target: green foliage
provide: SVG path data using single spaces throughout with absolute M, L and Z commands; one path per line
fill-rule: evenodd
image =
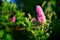
M 51 4 L 49 6 L 46 7 L 46 9 L 44 11 L 45 11 L 45 14 L 47 18 L 46 18 L 46 23 L 41 25 L 40 23 L 39 23 L 37 21 L 35 23 L 32 21 L 33 18 L 32 17 L 28 12 L 28 17 L 25 17 L 25 13 L 18 9 L 18 7 L 16 6 L 16 4 L 12 4 L 12 3 L 4 2 L 2 3 L 2 6 L 0 6 L 1 11 L 0 11 L 0 28 L 4 28 L 4 30 L 0 30 L 0 40 L 2 38 L 4 39 L 5 38 L 5 40 L 14 40 L 15 38 L 13 38 L 13 34 L 18 35 L 19 37 L 18 38 L 20 38 L 21 35 L 23 36 L 21 40 L 25 40 L 25 39 L 23 39 L 23 38 L 28 37 L 28 38 L 26 38 L 26 40 L 47 40 L 47 38 L 50 36 L 50 33 L 52 33 L 51 29 L 52 27 L 50 27 L 51 25 L 50 24 L 53 22 L 51 21 L 53 16 L 55 20 L 55 18 L 57 18 L 55 12 L 53 11 Z M 15 16 L 16 17 L 16 21 L 14 23 L 11 21 L 12 16 Z M 46 1 L 43 2 L 42 7 L 44 7 L 46 3 Z M 3 35 L 6 35 L 6 36 L 4 36 L 4 38 L 3 38 Z M 16 34 L 14 32 L 18 33 L 18 34 Z M 19 33 L 21 33 L 21 34 L 19 34 Z M 18 32 L 15 32 L 18 31 Z M 18 32 L 20 32 L 18 33 Z M 39 0 L 38 1 L 39 1 Z M 53 4 L 53 3 L 52 3 Z M 54 4 L 55 5 L 55 4 Z M 5 30 L 5 31 L 4 31 Z M 20 36 L 19 36 L 20 35 Z M 16 36 L 15 36 L 16 37 Z M 16 40 L 17 40 L 17 39 Z
M 8 34 L 6 36 L 6 40 L 12 40 L 12 36 Z
M 4 30 L 0 30 L 0 38 L 2 38 L 3 37 L 5 33 L 4 34 Z

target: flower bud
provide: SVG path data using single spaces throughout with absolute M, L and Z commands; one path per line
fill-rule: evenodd
M 14 15 L 11 19 L 11 22 L 15 23 L 14 22 L 16 21 L 16 17 Z
M 45 23 L 46 22 L 46 18 L 44 14 L 43 9 L 42 10 L 41 6 L 37 5 L 36 8 L 36 9 L 38 20 L 40 23 Z

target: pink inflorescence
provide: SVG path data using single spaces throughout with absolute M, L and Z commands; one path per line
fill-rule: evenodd
M 36 8 L 37 15 L 38 17 L 38 21 L 41 23 L 45 23 L 46 22 L 46 18 L 44 14 L 43 9 L 42 10 L 41 6 L 37 5 Z
M 11 19 L 12 22 L 14 23 L 16 21 L 16 17 L 14 15 Z

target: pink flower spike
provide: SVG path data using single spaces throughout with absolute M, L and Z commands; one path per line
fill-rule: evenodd
M 14 23 L 16 21 L 16 17 L 14 15 L 11 19 L 12 22 Z
M 45 23 L 46 22 L 46 18 L 44 14 L 43 9 L 42 10 L 41 6 L 37 5 L 36 8 L 37 15 L 38 17 L 38 21 L 41 23 Z

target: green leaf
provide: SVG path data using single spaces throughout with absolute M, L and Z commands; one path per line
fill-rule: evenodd
M 9 34 L 6 35 L 6 40 L 12 40 L 12 36 Z
M 42 7 L 44 7 L 47 1 L 45 1 L 42 3 Z
M 0 30 L 0 38 L 2 38 L 3 37 L 5 33 L 4 34 L 4 30 Z

